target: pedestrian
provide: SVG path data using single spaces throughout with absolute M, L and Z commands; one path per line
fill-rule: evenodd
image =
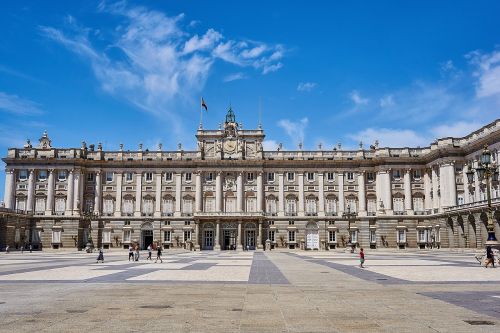
M 132 261 L 134 261 L 134 255 L 133 248 L 130 244 L 129 249 L 129 253 L 128 260 L 129 262 L 132 258 Z
M 25 244 L 23 244 L 21 248 L 21 252 L 23 255 L 24 252 Z
M 161 246 L 158 246 L 157 251 L 157 256 L 155 262 L 156 263 L 158 259 L 159 259 L 162 264 L 162 260 L 161 255 L 162 255 Z
M 31 254 L 32 252 L 32 245 L 30 242 L 29 246 L 29 250 Z
M 360 268 L 364 268 L 363 263 L 364 265 L 365 257 L 364 250 L 365 249 L 361 248 L 359 253 L 360 263 Z
M 152 248 L 151 243 L 147 248 L 148 252 L 148 256 L 146 260 L 151 260 L 152 262 Z
M 139 247 L 137 244 L 135 247 L 135 261 L 139 261 Z
M 9 245 L 7 245 L 6 248 L 6 253 L 7 253 L 11 252 L 9 250 Z
M 487 246 L 486 251 L 486 259 L 485 268 L 487 268 L 491 263 L 492 265 L 492 267 L 495 268 L 494 259 L 494 255 L 491 246 Z
M 101 247 L 99 250 L 98 258 L 97 256 L 97 262 L 95 263 L 99 263 L 100 260 L 103 264 L 104 263 L 104 259 L 103 250 Z

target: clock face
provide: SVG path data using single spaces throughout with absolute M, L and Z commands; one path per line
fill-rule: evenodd
M 237 144 L 236 140 L 228 140 L 224 142 L 224 148 L 225 152 L 232 153 L 236 151 Z

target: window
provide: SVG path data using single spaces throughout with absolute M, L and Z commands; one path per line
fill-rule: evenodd
M 367 200 L 367 212 L 371 214 L 369 215 L 373 215 L 375 214 L 377 209 L 376 204 L 376 199 L 372 198 Z
M 67 171 L 65 170 L 60 170 L 58 173 L 58 180 L 61 181 L 65 181 L 67 177 Z
M 185 173 L 185 181 L 190 182 L 192 178 L 192 173 Z
M 406 230 L 404 229 L 399 229 L 398 232 L 398 243 L 406 243 Z
M 352 172 L 348 172 L 346 173 L 347 177 L 348 182 L 349 181 L 353 181 L 354 179 L 354 173 Z
M 206 175 L 206 181 L 209 182 L 213 181 L 213 172 L 208 172 Z
M 394 212 L 396 212 L 400 213 L 404 212 L 404 202 L 403 198 L 399 197 L 400 198 L 393 198 L 393 202 Z
M 267 178 L 268 182 L 274 182 L 275 180 L 275 174 L 276 173 L 271 172 L 267 173 Z
M 24 181 L 28 179 L 28 174 L 27 170 L 19 170 L 19 175 L 18 173 L 19 181 Z
M 16 198 L 16 209 L 23 211 L 27 210 L 26 209 L 26 197 L 22 196 Z
M 173 176 L 172 172 L 166 172 L 165 175 L 165 181 L 169 182 L 172 181 Z
M 394 170 L 393 173 L 393 179 L 398 180 L 401 178 L 401 171 L 399 170 Z
M 350 234 L 351 243 L 356 243 L 359 241 L 357 240 L 358 234 L 358 230 L 352 230 L 351 229 Z
M 357 202 L 356 198 L 350 197 L 351 198 L 347 198 L 346 202 L 346 206 L 351 213 L 353 213 L 357 212 Z
M 131 230 L 128 229 L 124 229 L 123 232 L 123 242 L 126 243 L 130 243 L 131 239 Z
M 293 182 L 295 177 L 295 174 L 291 172 L 288 172 L 287 175 L 287 179 L 289 182 Z
M 247 181 L 252 182 L 254 179 L 254 174 L 253 172 L 249 172 L 248 174 L 247 172 Z
M 331 230 L 329 232 L 329 242 L 331 243 L 335 243 L 336 241 L 336 232 Z
M 330 181 L 334 181 L 335 177 L 334 173 L 332 172 L 328 172 L 327 175 L 327 180 Z
M 106 214 L 112 214 L 114 211 L 114 200 L 111 198 L 105 198 L 103 202 L 103 213 Z
M 187 226 L 191 225 L 191 221 L 184 221 L 184 225 Z
M 336 203 L 336 199 L 331 197 L 330 197 L 326 199 L 326 211 L 327 215 L 335 215 L 337 210 L 336 209 L 337 204 Z
M 171 232 L 170 230 L 166 230 L 165 232 L 164 230 L 164 242 L 166 243 L 170 243 L 171 241 Z
M 213 197 L 206 197 L 205 200 L 205 212 L 215 212 L 215 198 Z
M 93 173 L 87 173 L 87 182 L 94 182 L 95 180 L 95 174 Z
M 310 197 L 306 199 L 306 213 L 309 214 L 316 214 L 317 212 L 317 207 L 316 200 L 314 197 Z
M 275 232 L 274 230 L 270 230 L 268 234 L 268 238 L 273 244 L 275 241 Z
M 66 206 L 66 199 L 63 197 L 59 197 L 55 199 L 55 210 L 56 214 L 60 215 L 64 213 Z
M 228 212 L 235 212 L 236 210 L 236 198 L 234 197 L 227 197 L 225 201 L 225 211 Z
M 133 214 L 134 206 L 133 199 L 129 197 L 130 198 L 124 198 L 123 203 L 123 213 L 129 215 Z
M 171 225 L 170 224 L 170 221 L 164 221 L 164 225 L 167 226 Z
M 124 221 L 124 225 L 126 226 L 130 226 L 130 221 Z
M 163 198 L 162 208 L 162 212 L 164 216 L 167 216 L 172 214 L 174 210 L 174 205 L 173 198 L 171 197 L 165 197 L 167 198 Z
M 457 201 L 458 205 L 462 205 L 464 204 L 464 200 L 463 195 L 460 195 L 457 197 Z M 496 198 L 495 191 L 493 197 L 494 198 Z
M 423 229 L 419 229 L 418 232 L 418 242 L 421 243 L 426 243 L 427 241 L 427 230 Z
M 45 181 L 47 178 L 47 171 L 45 170 L 39 170 L 38 173 L 38 180 L 41 181 Z
M 185 231 L 184 232 L 184 242 L 187 242 L 191 240 L 191 231 L 187 230 Z
M 276 199 L 273 197 L 269 197 L 266 201 L 266 212 L 272 215 L 275 214 L 276 214 Z
M 45 197 L 38 197 L 36 198 L 35 207 L 35 212 L 38 213 L 43 213 L 45 210 Z
M 133 173 L 129 172 L 128 172 L 124 175 L 126 176 L 125 178 L 126 182 L 132 182 L 133 180 Z
M 415 212 L 423 212 L 424 210 L 424 199 L 421 197 L 417 197 L 413 198 L 413 204 Z
M 148 182 L 152 182 L 153 178 L 153 173 L 149 172 L 146 172 L 145 175 L 145 181 Z
M 292 220 L 290 220 L 289 223 L 289 225 L 294 225 L 294 221 Z
M 61 242 L 61 230 L 59 229 L 55 230 L 52 230 L 52 243 L 56 244 L 60 244 Z
M 288 233 L 288 241 L 291 242 L 295 242 L 295 231 L 293 230 L 289 230 Z
M 108 183 L 113 181 L 113 179 L 114 173 L 112 172 L 107 172 L 105 174 L 107 184 Z
M 109 230 L 103 230 L 102 235 L 102 243 L 106 244 L 107 242 L 107 244 L 111 243 L 111 231 Z
M 183 213 L 188 214 L 192 214 L 193 212 L 193 200 L 191 197 L 187 197 L 183 199 L 183 205 L 182 209 Z
M 416 180 L 420 180 L 421 178 L 421 170 L 417 169 L 415 170 L 413 170 L 413 179 Z
M 268 221 L 269 226 L 271 226 L 275 224 L 275 222 L 273 221 Z
M 376 243 L 376 231 L 375 229 L 371 229 L 370 232 L 370 237 L 369 235 L 370 240 L 370 244 L 371 242 L 372 244 Z
M 248 197 L 246 203 L 246 211 L 249 212 L 255 212 L 257 211 L 256 206 L 256 198 L 254 197 Z
M 145 197 L 143 200 L 143 206 L 142 211 L 146 216 L 150 216 L 153 214 L 154 210 L 154 203 L 152 198 L 150 197 Z
M 314 173 L 310 172 L 307 172 L 307 180 L 310 181 L 314 181 Z
M 286 200 L 286 213 L 289 215 L 295 215 L 296 213 L 296 202 L 295 198 L 290 198 Z
M 367 181 L 369 182 L 373 182 L 375 180 L 375 176 L 373 172 L 368 172 L 366 173 Z

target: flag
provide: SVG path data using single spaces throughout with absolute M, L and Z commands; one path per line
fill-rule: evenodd
M 208 111 L 208 108 L 203 98 L 201 100 L 201 105 L 204 109 L 205 108 L 206 111 Z

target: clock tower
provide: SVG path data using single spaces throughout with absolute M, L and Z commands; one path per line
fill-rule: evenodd
M 265 136 L 262 129 L 252 130 L 243 130 L 242 123 L 237 123 L 233 109 L 229 107 L 223 124 L 220 124 L 219 130 L 204 130 L 200 128 L 197 133 L 198 151 L 199 156 L 203 159 L 219 159 L 230 160 L 253 159 L 262 159 L 262 143 Z

